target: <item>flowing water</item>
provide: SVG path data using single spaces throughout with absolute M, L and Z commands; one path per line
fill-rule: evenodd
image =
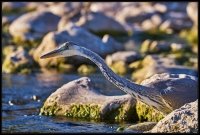
M 71 132 L 69 133 L 76 132 L 116 132 L 117 128 L 121 126 L 128 126 L 134 123 L 118 123 L 100 122 L 77 120 L 71 119 L 64 117 L 47 116 L 43 116 L 39 115 L 39 111 L 47 97 L 58 88 L 64 84 L 70 81 L 80 78 L 81 76 L 70 74 L 65 75 L 63 74 L 47 74 L 37 73 L 39 74 L 23 75 L 13 75 L 3 74 L 2 77 L 2 132 L 6 133 L 15 132 L 33 132 L 31 133 L 40 132 L 46 132 L 44 133 L 51 132 L 59 132 L 66 133 Z M 114 91 L 114 93 L 119 95 L 124 93 L 112 85 L 101 75 L 96 74 L 96 75 L 89 76 L 95 81 L 96 86 L 103 90 L 102 93 L 106 93 L 108 95 L 112 95 Z

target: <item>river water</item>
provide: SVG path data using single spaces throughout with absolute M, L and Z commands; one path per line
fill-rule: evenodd
M 103 122 L 87 121 L 71 119 L 65 117 L 49 116 L 43 116 L 39 115 L 39 111 L 47 97 L 58 88 L 64 84 L 70 81 L 80 78 L 81 76 L 73 74 L 56 74 L 50 73 L 52 74 L 36 73 L 38 74 L 22 75 L 15 75 L 3 74 L 2 77 L 2 132 L 6 133 L 17 132 L 23 132 L 23 133 L 27 132 L 38 133 L 59 132 L 63 133 L 84 132 L 116 132 L 117 128 L 123 126 L 128 126 L 134 123 L 117 123 Z M 110 95 L 115 94 L 119 95 L 124 93 L 108 82 L 101 74 L 98 74 L 90 76 L 96 83 L 97 87 L 101 88 L 103 93 Z

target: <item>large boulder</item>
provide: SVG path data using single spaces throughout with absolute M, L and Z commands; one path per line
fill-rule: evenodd
M 42 55 L 41 54 L 49 51 L 55 49 L 58 45 L 68 41 L 71 41 L 76 43 L 79 45 L 89 49 L 95 52 L 104 58 L 107 54 L 115 52 L 118 45 L 116 44 L 108 44 L 103 43 L 101 39 L 98 37 L 90 33 L 86 30 L 80 27 L 76 26 L 72 24 L 70 24 L 66 26 L 64 30 L 53 32 L 48 33 L 43 39 L 42 42 L 35 51 L 34 56 L 35 61 L 36 61 L 43 67 L 51 66 L 55 66 L 59 64 L 61 59 L 54 58 L 50 59 L 47 59 L 43 60 L 38 58 Z M 74 65 L 75 63 L 80 64 L 86 62 L 88 62 L 88 60 L 79 56 L 77 56 L 69 59 L 65 58 L 70 63 L 71 61 Z
M 82 78 L 72 81 L 64 85 L 60 88 L 58 89 L 48 97 L 40 111 L 40 114 L 47 115 L 63 115 L 67 117 L 77 118 L 81 118 L 95 120 L 105 120 L 118 121 L 129 120 L 127 121 L 137 120 L 137 117 L 135 109 L 136 104 L 136 100 L 130 95 L 114 96 L 107 96 L 103 94 L 102 94 L 94 87 L 94 83 L 90 78 L 86 77 L 82 77 Z
M 19 41 L 23 41 L 32 40 L 30 41 L 41 39 L 47 32 L 56 30 L 57 29 L 57 25 L 60 19 L 60 17 L 47 11 L 35 11 L 24 14 L 12 22 L 9 28 L 9 31 L 10 33 L 14 38 L 16 42 Z
M 154 133 L 198 133 L 198 100 L 195 101 L 190 103 L 188 103 L 184 105 L 178 109 L 175 110 L 168 115 L 163 119 L 156 124 L 153 128 L 153 129 L 147 132 Z

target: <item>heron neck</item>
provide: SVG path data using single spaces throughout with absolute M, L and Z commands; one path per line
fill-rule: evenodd
M 104 76 L 112 83 L 122 90 L 126 93 L 130 94 L 137 97 L 139 95 L 147 95 L 144 93 L 146 93 L 145 91 L 150 89 L 148 87 L 136 84 L 135 83 L 128 80 L 119 76 L 112 71 L 106 64 L 102 58 L 97 54 L 85 48 L 82 48 L 81 55 L 82 56 L 87 58 L 94 62 L 98 67 Z

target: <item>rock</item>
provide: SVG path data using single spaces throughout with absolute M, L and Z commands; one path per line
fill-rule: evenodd
M 185 44 L 178 43 L 174 43 L 165 41 L 152 41 L 147 39 L 147 40 L 144 41 L 141 45 L 140 51 L 143 53 L 156 53 L 167 52 L 171 51 L 172 52 L 176 52 L 185 50 L 189 48 L 190 47 Z
M 58 45 L 68 41 L 71 41 L 76 43 L 79 45 L 89 49 L 95 52 L 101 56 L 104 57 L 108 54 L 116 51 L 115 48 L 118 48 L 114 46 L 117 44 L 104 44 L 99 37 L 96 36 L 90 33 L 86 30 L 80 27 L 76 26 L 72 24 L 68 24 L 65 28 L 65 29 L 61 31 L 51 32 L 46 35 L 43 39 L 41 44 L 38 47 L 35 52 L 34 57 L 35 61 L 36 61 L 43 67 L 53 66 L 57 66 L 61 61 L 61 59 L 54 58 L 50 59 L 44 59 L 46 60 L 39 59 L 42 53 L 47 52 L 56 48 Z M 88 63 L 88 60 L 82 57 L 78 56 L 77 57 L 69 58 L 71 59 L 64 58 L 62 59 L 66 59 L 69 63 L 75 64 L 82 64 L 86 62 Z
M 48 10 L 55 14 L 56 15 L 60 16 L 61 17 L 67 14 L 71 14 L 69 13 L 76 11 L 74 10 L 78 10 L 80 11 L 83 7 L 83 3 L 81 2 L 58 2 L 60 3 L 50 5 L 48 8 Z
M 135 61 L 139 60 L 141 57 L 141 56 L 138 52 L 134 51 L 119 51 L 117 52 L 107 56 L 106 58 L 106 62 L 108 65 L 112 65 L 114 63 L 118 61 L 122 61 L 126 63 L 127 64 L 128 64 Z
M 109 4 L 108 4 L 104 2 L 93 2 L 90 7 L 90 10 L 93 12 L 101 12 L 108 16 L 113 17 L 120 8 L 121 6 L 121 2 L 115 3 L 117 2 L 109 2 Z
M 6 12 L 13 10 L 17 11 L 15 10 L 21 10 L 22 7 L 26 6 L 26 2 L 3 2 L 2 5 L 2 10 Z
M 198 21 L 198 5 L 197 7 L 198 3 L 196 2 L 189 2 L 189 4 L 187 6 L 187 13 L 188 15 L 192 20 L 195 24 L 197 27 Z
M 164 114 L 161 112 L 153 108 L 153 107 L 146 104 L 138 100 L 137 101 L 136 106 L 136 110 L 138 118 L 140 122 L 146 121 L 151 122 L 157 122 L 164 118 L 165 114 Z M 144 85 L 147 85 L 145 82 Z
M 96 67 L 89 65 L 82 64 L 78 69 L 78 73 L 85 75 L 88 75 L 92 73 L 96 72 Z
M 91 13 L 83 15 L 76 24 L 79 26 L 84 28 L 90 31 L 97 33 L 105 33 L 113 35 L 113 34 L 115 35 L 117 33 L 126 33 L 125 29 L 124 28 L 121 24 L 110 17 L 107 16 L 100 12 L 91 12 Z
M 167 8 L 167 12 L 173 11 L 182 12 L 186 12 L 187 2 L 180 2 L 182 3 L 178 2 L 163 2 L 163 3 Z
M 8 16 L 2 16 L 2 26 L 5 26 L 3 25 L 9 24 L 19 16 L 14 15 L 10 15 Z
M 134 132 L 132 131 L 137 132 L 141 133 L 141 132 L 150 130 L 158 123 L 156 122 L 143 122 L 138 124 L 137 124 L 129 126 L 129 127 L 124 130 L 124 132 Z
M 156 124 L 153 128 L 153 129 L 147 132 L 152 133 L 198 133 L 198 98 L 196 101 L 189 103 L 187 103 L 178 109 L 175 110 L 169 114 L 163 119 Z
M 32 57 L 28 54 L 28 52 L 21 47 L 19 47 L 15 50 L 14 48 L 9 48 L 11 49 L 8 48 L 6 52 L 10 52 L 6 54 L 6 57 L 3 63 L 2 67 L 2 71 L 5 73 L 20 73 L 18 72 L 25 73 L 29 73 L 30 71 L 30 69 L 33 65 L 33 61 Z
M 118 61 L 116 62 L 115 62 L 111 65 L 109 65 L 113 72 L 117 74 L 122 76 L 126 74 L 127 74 L 128 70 L 128 68 L 127 64 L 123 61 Z
M 118 42 L 113 38 L 111 38 L 113 37 L 107 34 L 105 34 L 102 39 L 103 40 L 101 41 L 109 46 L 113 46 L 114 48 L 113 47 L 114 50 L 119 51 L 124 50 L 124 46 Z
M 94 87 L 94 83 L 90 78 L 86 77 L 82 77 L 82 78 L 72 81 L 64 85 L 53 93 L 48 97 L 40 111 L 40 114 L 45 115 L 63 115 L 67 117 L 78 118 L 82 118 L 92 120 L 103 120 L 120 121 L 129 120 L 127 121 L 136 120 L 135 107 L 136 103 L 135 99 L 130 96 L 131 95 L 113 96 L 107 96 L 102 94 L 97 90 Z
M 46 11 L 33 11 L 35 12 L 30 12 L 25 14 L 21 16 L 15 20 L 13 22 L 10 26 L 9 29 L 10 34 L 17 40 L 19 41 L 36 40 L 42 38 L 47 32 L 56 30 L 58 22 L 59 22 L 60 18 L 60 17 L 55 15 L 50 12 Z
M 178 12 L 167 12 L 169 13 L 165 14 L 164 18 L 166 18 L 165 22 L 164 22 L 165 24 L 167 20 L 169 24 L 168 23 L 168 28 L 169 28 L 175 31 L 180 31 L 184 29 L 188 29 L 192 28 L 193 24 L 193 23 L 189 18 L 186 13 Z
M 161 56 L 155 55 L 147 55 L 140 63 L 139 69 L 133 72 L 132 77 L 133 80 L 139 83 L 140 82 L 143 80 L 148 78 L 155 74 L 163 73 L 180 74 L 185 74 L 195 76 L 197 76 L 197 71 L 195 69 L 186 67 L 185 66 L 181 66 L 176 64 L 175 59 L 167 57 L 166 58 Z

